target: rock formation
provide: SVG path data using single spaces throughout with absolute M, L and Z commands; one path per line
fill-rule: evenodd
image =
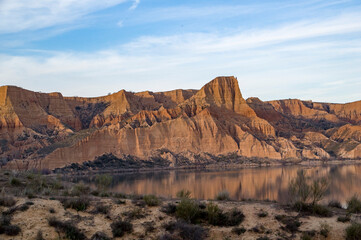
M 165 92 L 144 92 L 134 93 L 123 90 L 107 96 L 95 98 L 64 97 L 59 93 L 38 93 L 11 86 L 0 87 L 0 160 L 4 168 L 38 168 L 55 169 L 74 163 L 81 163 L 94 160 L 98 156 L 111 153 L 118 157 L 131 156 L 137 159 L 155 161 L 156 159 L 168 162 L 172 166 L 192 162 L 201 162 L 221 155 L 226 163 L 229 155 L 250 158 L 275 159 L 281 161 L 296 161 L 304 159 L 361 158 L 361 101 L 347 104 L 318 103 L 293 99 L 264 102 L 257 98 L 243 99 L 237 80 L 233 77 L 217 77 L 199 90 L 177 90 Z

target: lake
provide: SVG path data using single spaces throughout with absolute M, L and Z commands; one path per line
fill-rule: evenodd
M 330 187 L 324 200 L 325 203 L 331 200 L 338 200 L 344 205 L 349 198 L 356 194 L 361 195 L 361 165 L 330 165 L 328 166 L 293 166 L 271 167 L 251 168 L 232 170 L 177 170 L 137 173 L 121 174 L 113 175 L 113 181 L 110 190 L 114 192 L 118 192 L 130 194 L 153 194 L 166 197 L 175 197 L 177 192 L 183 189 L 188 190 L 192 192 L 192 197 L 199 199 L 213 199 L 221 191 L 225 190 L 229 192 L 232 199 L 239 200 L 246 199 L 269 200 L 274 200 L 284 203 L 288 201 L 288 188 L 290 181 L 297 176 L 297 171 L 301 169 L 305 170 L 307 176 L 311 179 L 315 179 L 319 177 L 328 177 L 330 182 Z M 95 176 L 90 177 L 80 177 L 72 180 L 77 181 L 83 181 L 90 184 L 95 182 Z

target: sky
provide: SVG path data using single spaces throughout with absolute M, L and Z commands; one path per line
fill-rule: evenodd
M 361 100 L 361 0 L 306 0 L 302 1 L 280 0 L 174 0 L 170 1 L 146 0 L 0 0 L 0 85 L 14 85 L 34 91 L 49 92 L 60 92 L 65 96 L 81 96 L 88 97 L 106 95 L 123 89 L 131 91 L 164 91 L 176 89 L 198 89 L 217 76 L 236 76 L 244 97 L 258 97 L 262 100 L 296 98 L 307 100 L 344 103 Z

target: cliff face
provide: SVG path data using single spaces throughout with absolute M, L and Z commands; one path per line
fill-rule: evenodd
M 33 92 L 16 87 L 6 86 L 0 88 L 0 157 L 2 164 L 9 168 L 44 168 L 53 169 L 75 163 L 80 163 L 93 160 L 98 156 L 109 153 L 119 157 L 130 155 L 140 159 L 163 159 L 173 165 L 178 165 L 184 162 L 192 162 L 212 156 L 227 155 L 288 160 L 331 158 L 361 158 L 361 102 L 342 104 L 316 103 L 294 99 L 264 102 L 256 98 L 244 99 L 240 91 L 237 80 L 233 77 L 217 77 L 198 91 L 194 90 L 178 90 L 156 93 L 147 91 L 136 93 L 128 92 L 123 90 L 107 96 L 95 98 L 63 97 L 60 93 L 45 94 Z

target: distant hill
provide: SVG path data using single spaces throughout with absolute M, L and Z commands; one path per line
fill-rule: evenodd
M 116 158 L 132 157 L 148 161 L 159 160 L 173 167 L 191 163 L 205 162 L 209 159 L 221 159 L 226 163 L 228 158 L 223 156 L 276 159 L 287 161 L 294 161 L 305 159 L 361 158 L 361 101 L 344 104 L 321 103 L 291 99 L 264 102 L 257 98 L 244 99 L 240 91 L 237 79 L 233 77 L 217 77 L 199 90 L 177 90 L 165 92 L 144 92 L 134 93 L 123 90 L 107 96 L 94 98 L 64 97 L 59 93 L 39 93 L 12 86 L 0 86 L 0 158 L 2 166 L 8 168 L 24 168 L 53 169 L 63 167 L 73 163 L 82 163 L 95 160 L 98 156 L 109 155 Z

